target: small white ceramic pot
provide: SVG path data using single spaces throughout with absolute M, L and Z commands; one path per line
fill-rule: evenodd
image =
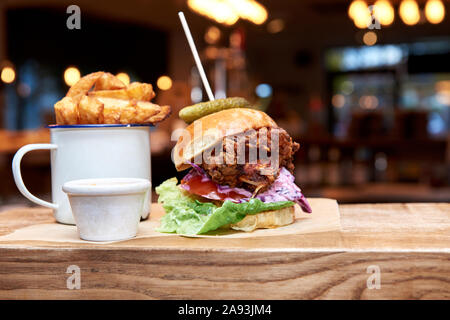
M 129 239 L 136 236 L 141 215 L 150 186 L 150 182 L 146 179 L 130 178 L 105 178 L 103 179 L 87 179 L 75 180 L 64 183 L 62 189 L 68 196 L 73 215 L 77 226 L 80 238 L 84 240 L 95 241 L 112 241 Z

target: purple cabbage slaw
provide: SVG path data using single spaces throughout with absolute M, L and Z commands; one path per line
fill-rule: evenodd
M 282 201 L 292 201 L 298 203 L 304 212 L 311 213 L 312 210 L 308 202 L 302 193 L 300 188 L 294 183 L 295 178 L 286 168 L 282 167 L 277 178 L 268 190 L 256 195 L 256 198 L 266 203 Z M 193 168 L 189 172 L 182 180 L 186 182 L 197 176 L 201 176 L 202 182 L 210 181 L 216 185 L 219 192 L 223 194 L 234 192 L 246 197 L 238 201 L 243 202 L 248 201 L 251 197 L 253 193 L 241 188 L 233 188 L 229 186 L 225 186 L 219 185 L 212 181 L 203 169 L 194 163 L 190 163 Z M 222 200 L 213 194 L 211 194 L 203 197 L 213 200 Z M 188 191 L 190 189 L 188 185 L 181 183 L 181 187 Z M 226 198 L 224 200 L 230 200 L 236 203 L 236 199 Z

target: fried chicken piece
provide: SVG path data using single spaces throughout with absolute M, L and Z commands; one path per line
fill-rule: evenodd
M 270 128 L 267 132 L 267 140 L 263 140 L 259 134 L 259 132 L 255 133 L 257 137 L 246 137 L 245 144 L 246 159 L 244 164 L 239 164 L 236 157 L 231 157 L 232 153 L 226 151 L 226 146 L 229 145 L 233 147 L 236 154 L 239 147 L 238 143 L 243 143 L 234 137 L 225 137 L 223 143 L 223 153 L 218 157 L 224 157 L 222 163 L 216 160 L 216 155 L 201 164 L 201 166 L 211 178 L 215 182 L 220 185 L 227 185 L 231 187 L 241 187 L 251 191 L 263 191 L 274 182 L 277 177 L 279 172 L 279 168 L 286 167 L 292 174 L 294 169 L 293 160 L 294 155 L 299 148 L 299 144 L 293 141 L 286 131 L 281 128 Z M 259 160 L 255 163 L 249 163 L 248 155 L 251 148 L 258 148 L 260 147 L 267 148 L 270 156 L 271 147 L 271 135 L 275 133 L 278 134 L 278 145 L 279 151 L 277 168 L 273 168 L 271 163 Z M 256 145 L 252 145 L 251 141 L 257 141 Z

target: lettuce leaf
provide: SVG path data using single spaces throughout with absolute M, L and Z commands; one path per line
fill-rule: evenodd
M 173 233 L 190 235 L 203 234 L 229 224 L 233 224 L 239 222 L 248 214 L 255 214 L 266 211 L 277 210 L 295 205 L 293 201 L 284 201 L 265 203 L 258 199 L 250 199 L 249 201 L 240 203 L 234 203 L 228 200 L 223 203 L 222 206 L 217 206 L 213 203 L 199 201 L 178 186 L 178 182 L 176 178 L 170 178 L 156 188 L 156 192 L 159 196 L 158 203 L 161 203 L 166 213 L 161 219 L 161 223 L 157 231 L 167 233 Z

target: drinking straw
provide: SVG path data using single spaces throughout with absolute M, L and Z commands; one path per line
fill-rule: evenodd
M 193 39 L 188 25 L 183 12 L 181 10 L 178 14 L 188 42 L 194 58 L 196 64 L 202 80 L 204 86 L 210 101 L 214 100 L 215 98 L 213 94 L 205 73 L 197 50 Z

